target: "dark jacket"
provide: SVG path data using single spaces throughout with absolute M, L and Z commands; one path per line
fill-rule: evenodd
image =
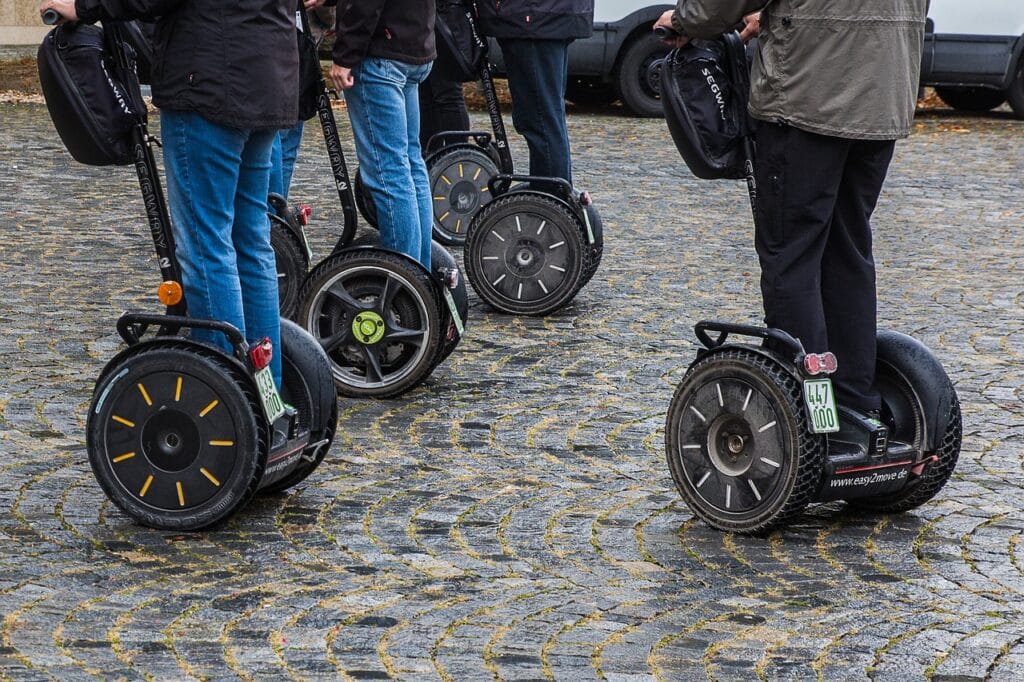
M 514 39 L 545 39 L 564 40 L 591 37 L 593 30 L 594 0 L 476 0 L 481 31 L 486 35 L 497 38 Z
M 332 55 L 334 63 L 349 68 L 355 68 L 364 58 L 373 57 L 394 60 L 409 64 L 424 64 L 433 61 L 436 57 L 434 32 L 435 14 L 435 0 L 337 0 L 336 37 Z
M 749 112 L 760 120 L 783 121 L 809 132 L 843 138 L 889 140 L 908 136 L 915 109 L 927 7 L 926 0 L 862 0 L 839 2 L 832 0 L 774 0 L 764 9 L 752 76 Z M 731 28 L 744 15 L 765 6 L 766 0 L 679 0 L 672 22 L 679 31 L 695 38 L 712 38 Z
M 76 10 L 81 21 L 92 22 L 114 19 L 157 18 L 151 79 L 154 105 L 164 109 L 195 112 L 212 121 L 226 126 L 248 129 L 280 128 L 294 126 L 298 119 L 298 58 L 295 22 L 296 0 L 236 0 L 232 2 L 213 0 L 76 0 Z

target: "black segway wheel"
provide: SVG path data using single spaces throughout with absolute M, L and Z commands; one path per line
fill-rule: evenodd
M 279 308 L 281 316 L 292 319 L 297 312 L 299 291 L 309 265 L 308 257 L 303 246 L 295 235 L 286 227 L 271 219 L 271 243 L 275 256 L 279 296 Z
M 399 254 L 376 249 L 363 248 L 342 251 L 324 260 L 311 271 L 300 294 L 299 320 L 327 353 L 337 391 L 351 397 L 393 397 L 408 391 L 426 378 L 434 366 L 441 337 L 436 289 L 429 272 Z
M 929 426 L 922 406 L 924 398 L 919 392 L 923 389 L 931 392 L 946 391 L 949 405 L 944 423 L 936 424 L 936 433 L 942 434 L 930 454 L 933 458 L 904 488 L 888 494 L 848 500 L 850 506 L 877 513 L 900 513 L 916 508 L 933 498 L 942 488 L 951 476 L 958 461 L 962 438 L 962 420 L 959 402 L 954 388 L 936 360 L 933 365 L 919 368 L 917 372 L 906 364 L 921 356 L 911 356 L 888 343 L 893 337 L 884 332 L 879 335 L 878 358 L 876 369 L 876 384 L 882 396 L 881 420 L 889 427 L 889 440 L 911 444 L 918 452 L 925 451 L 926 430 Z M 921 383 L 920 378 L 925 372 L 938 387 Z
M 603 255 L 604 238 L 603 233 L 603 222 L 599 212 L 592 203 L 584 208 L 586 212 L 594 239 L 594 243 L 590 244 L 588 235 L 584 235 L 589 247 L 589 253 L 588 266 L 584 274 L 583 287 L 593 278 L 599 268 Z
M 428 162 L 434 215 L 433 233 L 436 240 L 446 245 L 460 246 L 465 243 L 467 231 L 474 215 L 491 200 L 488 182 L 499 172 L 492 158 L 478 147 L 462 145 L 442 150 Z
M 526 191 L 517 191 L 494 199 L 477 214 L 470 227 L 467 238 L 464 259 L 467 275 L 474 289 L 481 298 L 496 309 L 511 314 L 544 315 L 559 309 L 572 300 L 584 282 L 584 274 L 589 266 L 589 257 L 580 222 L 567 206 L 548 196 Z
M 777 362 L 756 351 L 734 347 L 709 354 L 690 369 L 677 389 L 671 403 L 666 426 L 667 459 L 672 477 L 681 495 L 697 517 L 719 530 L 752 533 L 767 531 L 801 511 L 810 502 L 820 481 L 825 453 L 824 438 L 811 434 L 802 400 L 800 383 Z
M 336 431 L 338 410 L 337 397 L 329 360 L 317 341 L 307 332 L 291 321 L 282 319 L 281 325 L 282 369 L 282 400 L 298 410 L 300 430 L 309 430 L 309 444 L 303 454 L 301 463 L 285 477 L 261 489 L 265 493 L 281 492 L 298 484 L 305 479 L 321 464 L 329 449 Z
M 357 208 L 359 212 L 370 227 L 378 229 L 378 219 L 376 205 L 369 189 L 365 184 L 362 178 L 360 170 L 357 168 L 353 182 L 353 191 Z
M 219 523 L 247 502 L 261 481 L 267 458 L 267 430 L 252 382 L 239 364 L 212 349 L 177 340 L 150 342 L 130 349 L 111 360 L 97 384 L 87 418 L 87 448 L 91 467 L 102 488 L 113 503 L 144 526 L 172 530 L 195 530 Z

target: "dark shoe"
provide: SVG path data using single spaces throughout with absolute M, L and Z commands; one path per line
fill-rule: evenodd
M 889 437 L 888 428 L 880 419 L 880 413 L 876 410 L 864 412 L 838 405 L 840 427 L 839 431 L 828 436 L 830 454 L 836 455 L 865 456 L 872 458 L 884 456 L 887 450 Z
M 298 425 L 298 413 L 296 409 L 289 405 L 285 405 L 285 413 L 274 422 L 272 429 L 272 438 L 270 451 L 274 452 L 285 447 L 289 441 L 295 438 Z

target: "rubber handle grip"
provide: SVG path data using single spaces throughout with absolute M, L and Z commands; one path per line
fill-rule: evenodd
M 664 26 L 656 26 L 653 30 L 654 34 L 660 39 L 665 40 L 679 37 L 679 34 L 671 28 Z
M 61 16 L 55 9 L 50 8 L 45 10 L 42 16 L 42 20 L 45 25 L 56 25 L 61 18 Z

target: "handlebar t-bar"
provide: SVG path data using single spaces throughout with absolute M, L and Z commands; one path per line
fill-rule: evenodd
M 54 25 L 58 23 L 61 18 L 61 16 L 57 11 L 52 8 L 48 8 L 42 15 L 42 20 L 45 25 Z
M 667 40 L 679 37 L 679 33 L 669 27 L 659 25 L 654 27 L 653 32 L 660 40 Z

